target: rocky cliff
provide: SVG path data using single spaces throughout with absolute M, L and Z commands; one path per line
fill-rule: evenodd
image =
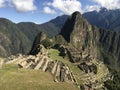
M 63 36 L 66 41 L 72 45 L 73 48 L 74 46 L 74 50 L 71 51 L 75 51 L 76 49 L 76 52 L 83 53 L 85 52 L 88 56 L 95 58 L 99 58 L 99 59 L 104 61 L 107 64 L 113 67 L 120 67 L 120 60 L 119 62 L 120 57 L 119 50 L 119 46 L 120 34 L 116 32 L 102 29 L 96 27 L 89 24 L 86 19 L 82 18 L 82 15 L 78 12 L 73 13 L 70 17 L 69 17 L 62 30 L 60 34 Z

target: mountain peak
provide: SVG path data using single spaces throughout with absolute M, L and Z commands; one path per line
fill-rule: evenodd
M 68 42 L 72 41 L 72 35 L 71 37 L 72 33 L 77 33 L 78 31 L 78 33 L 84 30 L 83 27 L 84 29 L 87 25 L 87 21 L 84 19 L 83 19 L 81 14 L 79 14 L 81 13 L 77 11 L 73 13 L 68 19 L 62 29 L 60 34 L 64 37 L 64 39 Z
M 78 11 L 74 12 L 70 17 L 71 19 L 75 21 L 82 18 L 82 14 Z
M 72 15 L 73 16 L 79 15 L 82 16 L 80 12 L 79 11 L 75 11 Z

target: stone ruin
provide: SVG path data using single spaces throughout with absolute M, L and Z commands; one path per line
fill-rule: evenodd
M 40 54 L 36 56 L 29 55 L 27 56 L 21 56 L 17 58 L 14 58 L 13 60 L 6 62 L 6 64 L 13 63 L 19 64 L 18 65 L 19 68 L 32 69 L 39 70 L 39 69 L 45 72 L 50 72 L 54 77 L 54 81 L 57 82 L 72 82 L 76 84 L 76 85 L 78 84 L 77 81 L 74 76 L 72 72 L 68 66 L 62 62 L 60 61 L 55 60 L 51 60 L 48 56 L 41 54 L 40 56 Z
M 85 62 L 83 62 L 78 65 L 78 66 L 82 71 L 86 73 L 91 73 L 92 71 L 95 75 L 97 72 L 97 66 L 93 63 L 90 64 L 92 65 L 89 65 Z
M 80 73 L 79 77 L 82 82 L 82 85 L 80 85 L 80 89 L 83 90 L 103 90 L 105 89 L 104 84 L 105 81 L 109 79 L 110 75 L 110 73 L 108 69 L 102 62 L 102 61 L 99 60 L 101 59 L 92 56 L 88 50 L 81 51 L 76 49 L 76 48 L 68 46 L 66 46 L 67 51 L 71 62 L 72 62 L 76 65 L 77 65 L 80 70 L 81 70 L 81 75 Z
M 60 61 L 56 60 L 52 60 L 47 54 L 48 53 L 43 51 L 46 51 L 41 47 L 43 46 L 40 46 L 41 50 L 40 49 L 41 53 L 40 51 L 37 55 L 19 55 L 16 57 L 12 57 L 11 56 L 10 61 L 6 62 L 6 64 L 13 63 L 17 64 L 20 70 L 21 68 L 30 69 L 41 70 L 45 72 L 49 72 L 53 75 L 55 83 L 56 82 L 71 82 L 77 85 L 78 85 L 78 83 L 74 75 L 68 66 L 68 65 Z
M 54 78 L 54 81 L 57 82 L 71 82 L 79 86 L 79 85 L 74 75 L 68 66 L 68 65 L 60 61 L 56 60 L 52 60 L 49 56 L 47 50 L 41 45 L 39 45 L 39 48 L 38 48 L 40 52 L 35 55 L 22 55 L 20 54 L 16 56 L 12 56 L 9 58 L 10 60 L 6 62 L 6 64 L 13 63 L 17 64 L 19 66 L 19 70 L 20 68 L 29 69 L 33 69 L 42 71 L 51 73 Z M 80 86 L 81 90 L 94 90 L 92 89 L 98 90 L 98 88 L 100 88 L 104 87 L 103 83 L 106 79 L 107 80 L 106 76 L 109 75 L 109 70 L 107 70 L 106 66 L 99 61 L 96 61 L 96 58 L 92 58 L 85 52 L 82 53 L 82 54 L 79 52 L 74 52 L 71 48 L 67 48 L 72 51 L 73 51 L 72 54 L 73 55 L 76 57 L 80 57 L 80 59 L 79 64 L 77 61 L 76 65 L 81 69 L 81 72 L 78 77 L 83 83 L 81 84 L 84 84 Z M 66 47 L 62 49 L 66 50 Z

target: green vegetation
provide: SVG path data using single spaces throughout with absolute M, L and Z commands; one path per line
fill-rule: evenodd
M 67 15 L 62 15 L 64 16 L 59 16 L 56 18 L 50 21 L 43 24 L 37 24 L 30 22 L 23 22 L 16 24 L 16 25 L 20 30 L 21 31 L 26 35 L 31 42 L 31 45 L 29 46 L 32 46 L 32 43 L 37 35 L 38 35 L 39 32 L 45 32 L 49 38 L 50 37 L 57 35 L 60 31 L 66 21 L 68 17 Z
M 68 56 L 64 57 L 64 58 L 60 56 L 59 55 L 60 52 L 56 49 L 50 49 L 48 52 L 50 57 L 52 60 L 56 60 L 61 61 L 68 65 L 70 68 L 74 73 L 75 74 L 79 73 L 80 71 L 80 70 L 77 66 L 70 62 Z
M 27 52 L 31 49 L 30 48 L 31 43 L 24 33 L 20 30 L 19 29 L 16 25 L 17 24 L 15 24 L 10 21 L 6 19 L 0 18 L 0 42 L 1 40 L 0 47 L 0 56 L 4 56 L 4 57 L 8 56 L 12 54 L 23 53 L 23 54 L 25 53 L 29 53 Z
M 76 77 L 77 80 L 80 85 L 82 81 L 80 80 L 78 79 L 80 78 L 78 78 L 81 72 L 83 72 L 77 67 L 79 66 L 75 65 L 69 61 L 69 60 L 68 56 L 65 56 L 64 58 L 60 56 L 59 55 L 60 52 L 56 49 L 50 49 L 48 52 L 49 55 L 52 60 L 56 60 L 61 61 L 68 65 L 69 67 L 73 72 Z
M 57 83 L 53 81 L 53 76 L 49 73 L 43 72 L 39 70 L 30 70 L 22 69 L 18 69 L 17 65 L 13 64 L 6 64 L 6 65 L 4 64 L 2 69 L 0 69 L 0 90 L 78 90 L 76 86 L 71 83 Z
M 53 46 L 53 42 L 51 41 L 49 40 L 51 39 L 46 38 L 48 39 L 43 40 L 42 43 L 43 44 L 45 48 L 49 48 Z

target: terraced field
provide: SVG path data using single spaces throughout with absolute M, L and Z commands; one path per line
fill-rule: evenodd
M 52 60 L 56 60 L 61 61 L 68 65 L 70 68 L 72 72 L 73 70 L 73 73 L 75 76 L 79 84 L 83 83 L 82 82 L 82 80 L 78 77 L 80 76 L 82 72 L 78 67 L 78 66 L 70 62 L 68 57 L 67 56 L 64 58 L 63 58 L 60 56 L 59 55 L 60 52 L 58 50 L 54 49 L 50 49 L 48 52 L 50 57 Z

